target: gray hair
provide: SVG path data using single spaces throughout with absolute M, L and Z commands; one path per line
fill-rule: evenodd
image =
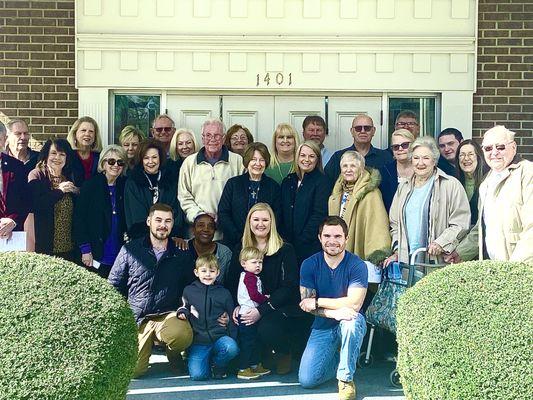
M 515 139 L 515 132 L 508 129 L 505 126 L 501 125 L 497 125 L 492 128 L 486 131 L 483 137 L 484 140 L 487 136 L 488 136 L 501 133 L 505 134 L 507 142 L 508 141 L 514 141 Z
M 359 153 L 356 151 L 351 151 L 351 150 L 343 153 L 340 160 L 340 165 L 342 168 L 342 164 L 345 159 L 349 159 L 357 161 L 358 167 L 361 171 L 365 168 L 365 160 L 363 156 Z
M 167 114 L 158 114 L 154 119 L 152 123 L 152 128 L 153 128 L 156 122 L 161 119 L 168 119 L 171 123 L 172 127 L 175 127 L 175 123 L 173 119 Z
M 109 155 L 113 153 L 117 155 L 119 159 L 123 160 L 127 164 L 128 160 L 127 155 L 125 151 L 122 146 L 116 145 L 110 145 L 105 147 L 101 153 L 98 165 L 98 172 L 104 171 L 104 163 L 108 158 Z M 127 167 L 126 164 L 123 168 L 121 175 L 125 173 Z
M 203 122 L 201 129 L 201 133 L 203 136 L 204 130 L 206 126 L 215 125 L 219 126 L 220 129 L 222 134 L 226 131 L 225 127 L 222 121 L 218 118 L 210 118 Z
M 7 134 L 8 133 L 12 132 L 12 129 L 15 124 L 19 123 L 23 123 L 27 128 L 29 127 L 26 121 L 22 119 L 18 118 L 19 119 L 13 119 L 9 120 L 6 126 L 7 130 Z
M 420 136 L 410 146 L 408 154 L 409 159 L 411 161 L 414 150 L 419 147 L 424 147 L 428 148 L 431 152 L 434 160 L 436 164 L 440 156 L 440 152 L 438 147 L 434 138 L 430 136 Z

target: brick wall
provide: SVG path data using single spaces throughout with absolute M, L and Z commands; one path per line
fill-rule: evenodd
M 24 118 L 29 124 L 30 130 L 35 140 L 41 141 L 51 136 L 66 135 L 69 127 L 78 116 L 78 94 L 74 84 L 75 69 L 74 52 L 74 0 L 44 1 L 18 1 L 0 1 L 0 119 L 4 121 L 10 118 Z
M 474 137 L 481 137 L 484 131 L 496 124 L 502 124 L 517 133 L 518 150 L 525 158 L 533 159 L 533 3 L 529 0 L 479 0 L 478 88 L 474 96 L 473 133 Z

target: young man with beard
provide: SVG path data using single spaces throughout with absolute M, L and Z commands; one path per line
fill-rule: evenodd
M 150 208 L 146 223 L 149 228 L 149 235 L 131 241 L 122 247 L 112 268 L 108 279 L 111 284 L 125 296 L 132 310 L 138 326 L 138 336 L 139 348 L 137 365 L 133 376 L 137 377 L 145 373 L 148 368 L 151 351 L 155 339 L 165 345 L 167 356 L 172 366 L 179 369 L 184 365 L 180 353 L 191 345 L 193 336 L 189 321 L 177 319 L 176 312 L 179 306 L 184 287 L 192 283 L 194 279 L 193 271 L 194 265 L 191 257 L 188 252 L 178 249 L 169 237 L 174 223 L 172 208 L 166 204 L 156 203 Z
M 355 400 L 355 386 L 353 378 L 360 349 L 366 330 L 366 322 L 361 310 L 368 284 L 368 274 L 366 265 L 359 257 L 345 250 L 348 229 L 346 223 L 339 216 L 330 216 L 319 226 L 319 238 L 323 251 L 315 254 L 302 263 L 300 275 L 301 309 L 316 316 L 311 333 L 301 360 L 299 372 L 299 382 L 305 388 L 313 388 L 335 377 L 338 378 L 339 400 Z

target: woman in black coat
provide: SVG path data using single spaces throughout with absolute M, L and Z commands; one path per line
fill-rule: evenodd
M 254 142 L 247 146 L 243 154 L 243 161 L 247 171 L 242 175 L 231 178 L 226 183 L 218 205 L 218 222 L 223 234 L 223 243 L 232 248 L 241 240 L 248 212 L 252 206 L 259 202 L 269 204 L 273 210 L 277 220 L 280 221 L 281 206 L 279 185 L 271 178 L 263 174 L 265 170 L 270 164 L 270 155 L 266 146 L 262 143 Z
M 299 306 L 300 299 L 299 288 L 299 268 L 293 246 L 284 242 L 278 233 L 274 214 L 270 206 L 264 203 L 258 203 L 249 210 L 246 220 L 242 241 L 235 248 L 225 284 L 236 302 L 240 275 L 243 269 L 239 261 L 239 254 L 243 247 L 256 247 L 264 253 L 262 272 L 259 275 L 263 288 L 263 293 L 270 296 L 268 301 L 240 315 L 241 322 L 248 324 L 257 324 L 258 335 L 261 343 L 265 350 L 274 350 L 276 355 L 276 373 L 281 374 L 290 373 L 292 355 L 303 349 L 307 340 L 313 319 L 312 315 L 302 311 Z M 239 324 L 237 317 L 241 308 L 236 307 L 233 314 L 234 323 Z
M 99 173 L 83 184 L 75 209 L 74 218 L 74 237 L 81 254 L 82 264 L 106 279 L 124 241 L 124 235 L 126 228 L 124 209 L 124 195 L 125 179 L 124 174 L 127 167 L 128 158 L 122 147 L 115 145 L 110 145 L 102 152 L 98 167 Z
M 88 116 L 84 116 L 75 121 L 67 136 L 67 140 L 74 151 L 74 155 L 71 168 L 73 173 L 76 185 L 81 186 L 84 181 L 88 180 L 98 173 L 97 169 L 99 162 L 100 152 L 102 149 L 102 142 L 98 125 L 94 119 Z
M 306 141 L 297 148 L 295 167 L 296 172 L 288 175 L 283 181 L 281 187 L 282 220 L 281 233 L 285 240 L 293 244 L 295 248 L 299 264 L 308 257 L 322 249 L 318 237 L 318 230 L 320 223 L 328 216 L 328 200 L 332 189 L 329 181 L 323 172 L 320 148 L 314 141 Z
M 130 239 L 145 235 L 148 231 L 146 220 L 151 206 L 156 203 L 163 203 L 168 205 L 174 210 L 174 224 L 171 237 L 183 237 L 184 225 L 184 219 L 183 212 L 177 199 L 178 173 L 179 167 L 173 162 L 167 164 L 164 151 L 160 143 L 153 139 L 147 139 L 141 143 L 138 155 L 139 159 L 134 169 L 129 172 L 125 187 L 125 213 L 128 235 Z
M 75 248 L 72 232 L 74 205 L 75 199 L 79 192 L 79 188 L 75 186 L 71 167 L 74 155 L 69 143 L 64 139 L 49 139 L 41 150 L 36 168 L 31 171 L 28 176 L 28 185 L 32 201 L 32 210 L 34 214 L 35 248 L 36 252 L 60 257 L 70 261 L 79 261 L 79 254 Z

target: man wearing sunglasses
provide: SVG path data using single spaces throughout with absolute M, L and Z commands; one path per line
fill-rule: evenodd
M 174 121 L 166 114 L 161 114 L 154 119 L 153 124 L 151 131 L 153 138 L 162 144 L 164 151 L 168 159 L 170 148 L 170 143 L 176 130 Z
M 347 150 L 356 151 L 365 157 L 365 162 L 366 166 L 378 169 L 382 167 L 386 164 L 393 161 L 392 155 L 389 151 L 376 148 L 372 146 L 371 142 L 376 130 L 371 117 L 364 114 L 359 114 L 352 120 L 351 132 L 353 139 L 353 145 L 347 148 L 335 152 L 324 169 L 325 173 L 332 182 L 336 181 L 340 173 L 340 159 Z
M 485 133 L 482 145 L 484 156 L 490 170 L 479 189 L 479 216 L 476 224 L 454 252 L 444 259 L 448 262 L 457 262 L 478 258 L 505 261 L 512 261 L 533 262 L 533 163 L 517 156 L 517 148 L 514 139 L 515 133 L 502 126 L 496 126 Z

